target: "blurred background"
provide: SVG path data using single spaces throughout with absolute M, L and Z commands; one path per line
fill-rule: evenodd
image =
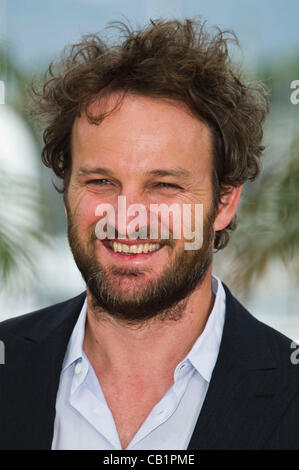
M 74 262 L 67 242 L 65 218 L 62 197 L 53 188 L 54 177 L 49 169 L 43 167 L 40 158 L 42 141 L 40 131 L 28 116 L 28 98 L 26 94 L 26 85 L 32 77 L 44 73 L 50 61 L 59 58 L 65 45 L 79 41 L 83 34 L 100 31 L 111 21 L 128 19 L 135 28 L 147 24 L 150 18 L 182 18 L 200 15 L 209 25 L 234 30 L 240 40 L 241 50 L 232 50 L 233 58 L 242 65 L 249 79 L 262 80 L 270 90 L 271 110 L 265 126 L 265 152 L 261 174 L 256 181 L 245 186 L 238 211 L 239 226 L 232 235 L 228 247 L 215 255 L 213 272 L 221 278 L 238 298 L 257 318 L 279 330 L 294 340 L 299 342 L 299 278 L 298 255 L 299 233 L 299 104 L 291 103 L 291 82 L 299 79 L 299 0 L 225 0 L 76 0 L 0 0 L 0 321 L 18 315 L 64 300 L 84 291 L 84 284 Z

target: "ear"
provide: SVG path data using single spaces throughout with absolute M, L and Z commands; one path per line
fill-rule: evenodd
M 228 226 L 236 212 L 241 193 L 243 186 L 243 184 L 237 187 L 225 187 L 225 194 L 222 195 L 218 207 L 218 212 L 214 222 L 214 230 L 217 231 L 224 229 Z

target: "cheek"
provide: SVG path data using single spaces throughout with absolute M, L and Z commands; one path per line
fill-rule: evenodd
M 194 232 L 202 218 L 198 215 L 197 205 L 202 206 L 201 204 L 189 203 L 176 203 L 160 205 L 158 211 L 157 207 L 152 209 L 151 225 L 152 235 L 155 239 L 157 231 L 163 240 L 170 237 L 178 242 L 191 237 L 190 232 Z
M 87 195 L 82 198 L 76 207 L 74 216 L 77 223 L 79 229 L 87 229 L 96 224 L 98 218 L 95 214 L 97 205 L 100 203 L 96 198 L 91 195 Z
M 179 205 L 178 212 L 170 215 L 168 220 L 171 231 L 173 235 L 173 238 L 179 240 L 192 239 L 197 232 L 202 231 L 204 225 L 204 221 L 206 216 L 209 209 L 208 205 L 203 202 L 201 203 L 188 203 L 190 202 Z

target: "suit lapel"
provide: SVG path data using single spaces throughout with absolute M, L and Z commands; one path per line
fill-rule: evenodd
M 285 339 L 285 349 L 278 347 L 262 325 L 261 326 L 233 296 L 225 285 L 226 297 L 226 315 L 219 353 L 205 400 L 188 447 L 189 450 L 200 449 L 261 449 L 299 387 L 299 377 L 296 367 L 291 365 L 289 348 Z M 0 449 L 50 449 L 53 435 L 56 399 L 62 363 L 68 341 L 82 307 L 86 293 L 57 306 L 49 308 L 47 314 L 40 313 L 40 321 L 37 328 L 37 316 L 32 323 L 32 331 L 28 330 L 28 319 L 25 332 L 20 325 L 21 334 L 10 334 L 9 327 L 5 327 L 0 337 L 5 344 L 5 365 L 0 365 L 0 378 L 1 382 L 0 397 Z M 277 344 L 281 344 L 281 335 Z
M 226 315 L 222 339 L 218 357 L 204 403 L 188 447 L 189 450 L 202 449 L 212 450 L 217 449 L 261 449 L 285 410 L 290 400 L 299 388 L 299 377 L 296 368 L 292 367 L 290 359 L 290 350 L 286 349 L 279 365 L 275 353 L 275 345 L 270 346 L 269 338 L 261 324 L 259 328 L 257 320 L 234 298 L 224 283 L 226 294 Z
M 0 449 L 31 449 L 38 450 L 51 448 L 55 415 L 56 396 L 59 384 L 60 372 L 68 341 L 84 302 L 85 294 L 81 295 L 69 301 L 52 308 L 50 317 L 41 312 L 33 315 L 40 315 L 41 320 L 38 329 L 35 322 L 35 329 L 31 331 L 24 331 L 23 337 L 8 333 L 6 328 L 1 338 L 5 345 L 5 364 L 0 367 L 1 386 L 0 395 L 0 411 L 1 415 L 0 444 Z

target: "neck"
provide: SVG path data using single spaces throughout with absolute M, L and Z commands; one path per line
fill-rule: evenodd
M 94 368 L 99 372 L 109 371 L 117 377 L 131 372 L 140 373 L 145 370 L 151 370 L 162 376 L 166 370 L 174 370 L 176 366 L 186 355 L 192 347 L 197 338 L 202 332 L 213 307 L 215 298 L 211 288 L 211 266 L 202 283 L 188 298 L 183 305 L 183 310 L 178 319 L 168 319 L 161 321 L 157 317 L 139 326 L 130 326 L 112 317 L 106 312 L 99 314 L 93 309 L 90 293 L 87 293 L 87 318 L 85 335 L 83 347 Z

